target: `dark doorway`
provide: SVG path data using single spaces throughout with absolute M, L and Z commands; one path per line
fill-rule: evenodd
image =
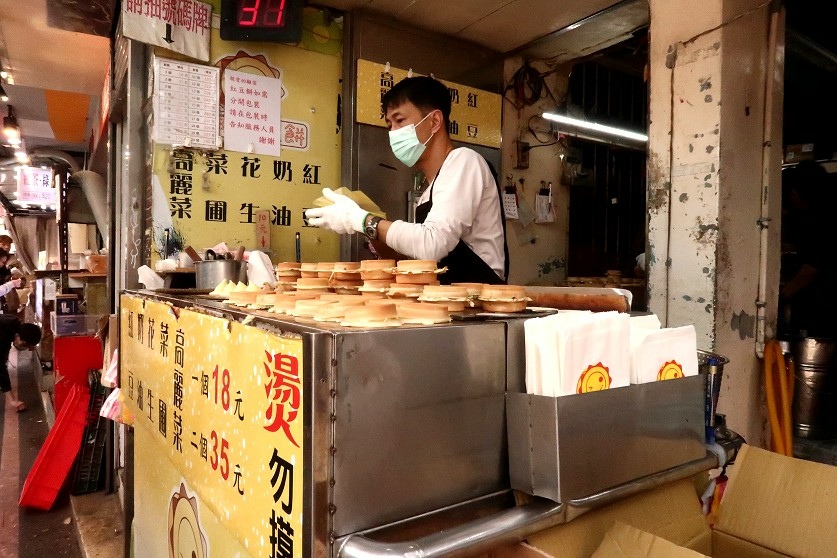
M 646 223 L 646 149 L 644 144 L 629 147 L 604 137 L 595 140 L 570 137 L 565 139 L 569 147 L 568 157 L 580 166 L 580 171 L 570 182 L 570 199 L 568 275 L 572 277 L 604 277 L 608 270 L 620 270 L 625 277 L 634 276 L 636 257 L 645 251 Z M 567 109 L 568 114 L 592 122 L 643 133 L 647 130 L 648 87 L 644 77 L 648 59 L 647 34 L 643 32 L 635 38 L 607 50 L 593 59 L 576 64 L 570 76 Z

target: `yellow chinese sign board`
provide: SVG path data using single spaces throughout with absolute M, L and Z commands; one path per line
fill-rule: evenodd
M 159 452 L 148 450 L 156 447 L 155 435 L 144 428 L 136 428 L 134 432 L 135 455 L 134 460 L 134 483 L 137 488 L 134 498 L 134 519 L 132 525 L 132 557 L 181 557 L 197 558 L 222 557 L 244 557 L 252 555 L 234 535 L 227 530 L 222 516 L 215 515 L 190 483 L 184 480 L 183 475 L 169 459 L 160 457 Z
M 452 139 L 461 142 L 499 148 L 501 143 L 501 123 L 502 97 L 497 94 L 441 80 L 448 87 L 451 97 L 450 134 Z M 408 71 L 360 59 L 357 63 L 357 123 L 386 127 L 381 103 L 383 95 L 395 84 L 407 77 Z
M 262 79 L 276 79 L 281 85 L 281 127 L 276 133 L 281 145 L 280 156 L 269 156 L 223 149 L 211 150 L 178 149 L 168 144 L 155 144 L 153 152 L 152 203 L 153 236 L 152 265 L 158 258 L 172 256 L 189 244 L 200 252 L 224 241 L 232 250 L 239 246 L 266 251 L 273 261 L 293 261 L 296 256 L 296 237 L 298 233 L 303 261 L 331 261 L 339 257 L 340 235 L 307 225 L 304 212 L 325 187 L 338 188 L 341 184 L 341 131 L 339 126 L 342 31 L 337 23 L 324 21 L 323 11 L 307 8 L 304 13 L 305 29 L 316 29 L 316 33 L 305 32 L 302 45 L 221 41 L 218 28 L 211 29 L 211 65 L 219 68 L 222 93 L 228 70 Z M 269 241 L 261 248 L 255 224 L 260 210 L 269 212 Z M 221 118 L 231 118 L 232 102 L 220 94 L 218 110 Z M 263 117 L 266 111 L 247 107 L 247 114 L 254 118 Z
M 121 385 L 128 406 L 135 416 L 135 427 L 144 429 L 154 443 L 136 447 L 136 453 L 150 452 L 171 462 L 185 481 L 181 497 L 189 500 L 190 489 L 252 556 L 302 556 L 303 440 L 302 340 L 280 337 L 252 327 L 145 299 L 126 295 L 121 297 L 120 320 Z

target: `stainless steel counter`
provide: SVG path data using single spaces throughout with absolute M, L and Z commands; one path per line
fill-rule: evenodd
M 531 507 L 521 510 L 509 509 L 511 498 L 505 407 L 505 392 L 523 392 L 525 365 L 522 319 L 459 321 L 433 326 L 408 326 L 386 329 L 359 329 L 313 323 L 299 323 L 292 318 L 234 308 L 208 298 L 139 291 L 132 293 L 252 325 L 283 336 L 303 338 L 304 487 L 303 556 L 402 556 L 425 544 L 421 556 L 470 555 L 491 545 L 517 541 L 525 531 L 566 520 L 605 501 L 713 466 L 710 459 L 695 461 L 630 486 L 610 487 L 608 491 L 560 504 L 537 497 Z M 498 499 L 504 501 L 505 510 L 497 512 Z M 478 518 L 497 511 L 494 518 Z M 452 516 L 444 510 L 458 510 Z
M 353 533 L 373 529 L 509 488 L 504 407 L 506 384 L 506 324 L 501 321 L 461 321 L 435 326 L 414 326 L 384 329 L 360 329 L 312 323 L 299 323 L 292 318 L 235 308 L 203 296 L 184 297 L 140 291 L 141 295 L 249 324 L 281 335 L 302 336 L 305 355 L 303 397 L 305 437 L 305 539 L 313 557 L 332 540 Z

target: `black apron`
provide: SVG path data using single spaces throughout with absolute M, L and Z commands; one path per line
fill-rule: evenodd
M 506 284 L 506 280 L 500 278 L 495 271 L 470 249 L 461 238 L 458 243 L 449 254 L 440 260 L 439 265 L 448 268 L 447 272 L 439 275 L 440 284 L 447 284 L 468 282 L 490 284 Z M 438 171 L 436 176 L 431 184 L 429 199 L 415 208 L 416 223 L 424 223 L 433 205 L 433 186 L 438 175 Z M 497 188 L 504 241 L 505 274 L 508 278 L 509 262 L 508 248 L 506 241 L 506 223 L 499 186 Z

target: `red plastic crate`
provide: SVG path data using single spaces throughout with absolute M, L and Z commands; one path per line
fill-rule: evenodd
M 54 404 L 56 414 L 60 413 L 61 409 L 71 390 L 74 385 L 88 386 L 88 373 L 90 369 L 101 370 L 103 361 L 103 352 L 100 340 L 92 336 L 72 336 L 70 337 L 55 337 L 53 351 L 55 383 L 54 388 Z
M 43 445 L 24 483 L 19 502 L 20 507 L 30 507 L 46 511 L 52 507 L 59 492 L 70 472 L 80 448 L 87 417 L 89 391 L 86 387 L 74 385 Z

